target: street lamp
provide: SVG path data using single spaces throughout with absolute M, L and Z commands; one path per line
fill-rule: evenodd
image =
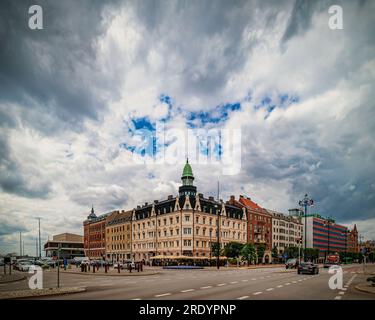
M 219 261 L 220 253 L 220 210 L 218 210 L 218 205 L 215 205 L 216 213 L 218 215 L 217 224 L 217 269 L 221 268 L 220 267 L 219 265 L 220 259 Z
M 312 198 L 311 200 L 306 193 L 303 199 L 299 201 L 299 205 L 302 207 L 304 207 L 305 223 L 304 229 L 305 229 L 304 249 L 304 260 L 306 263 L 306 257 L 307 239 L 307 207 L 309 206 L 313 206 L 314 203 Z
M 330 253 L 330 228 L 331 222 L 330 220 L 326 220 L 326 222 L 324 222 L 324 226 L 328 228 L 328 237 L 326 258 Z M 328 219 L 330 219 L 329 217 Z
M 349 231 L 347 230 L 346 229 L 345 233 L 341 233 L 341 236 L 345 236 L 345 251 L 344 260 L 344 264 L 348 263 L 347 262 L 347 240 Z

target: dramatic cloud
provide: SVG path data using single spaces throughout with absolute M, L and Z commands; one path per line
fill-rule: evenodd
M 314 198 L 316 205 L 312 210 L 325 216 L 332 215 L 337 221 L 350 226 L 354 223 L 367 238 L 373 238 L 375 209 L 375 150 L 372 137 L 375 131 L 374 87 L 375 73 L 375 3 L 371 1 L 337 1 L 344 9 L 344 30 L 331 30 L 328 26 L 330 1 L 206 1 L 62 1 L 40 1 L 44 15 L 44 30 L 28 29 L 28 9 L 34 2 L 4 1 L 0 13 L 0 189 L 0 245 L 3 251 L 18 251 L 18 231 L 23 231 L 26 249 L 31 253 L 35 251 L 36 217 L 41 217 L 43 239 L 60 232 L 82 232 L 82 223 L 93 204 L 98 213 L 130 208 L 171 194 L 176 195 L 185 155 L 175 164 L 134 161 L 132 151 L 141 155 L 140 146 L 147 146 L 138 133 L 140 129 L 156 133 L 158 122 L 168 129 L 241 129 L 241 173 L 231 176 L 222 174 L 221 164 L 192 164 L 198 189 L 206 195 L 217 195 L 217 179 L 220 179 L 220 197 L 226 199 L 232 194 L 246 194 L 263 206 L 285 212 L 295 206 L 306 192 Z M 170 157 L 181 140 L 169 136 L 164 143 L 159 142 L 156 157 L 160 160 L 162 147 Z M 145 159 L 155 150 L 151 148 Z

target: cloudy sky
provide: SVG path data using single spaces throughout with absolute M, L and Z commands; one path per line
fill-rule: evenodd
M 314 211 L 351 227 L 356 222 L 360 232 L 368 239 L 375 239 L 375 105 L 375 1 L 369 1 L 122 1 L 10 1 L 2 1 L 0 17 L 0 249 L 2 253 L 19 251 L 18 234 L 23 231 L 26 253 L 35 254 L 36 217 L 41 217 L 43 240 L 59 232 L 83 233 L 82 224 L 93 203 L 98 214 L 117 209 L 129 209 L 139 204 L 177 194 L 184 156 L 176 164 L 146 161 L 150 154 L 138 151 L 142 145 L 139 132 L 146 129 L 155 134 L 156 123 L 163 123 L 167 129 L 200 130 L 216 129 L 241 130 L 241 171 L 235 174 L 223 174 L 223 163 L 192 164 L 198 190 L 207 196 L 216 194 L 218 177 L 220 181 L 220 197 L 226 199 L 231 195 L 245 194 L 266 208 L 287 212 L 307 193 L 315 200 Z M 328 27 L 328 9 L 333 3 L 343 7 L 343 30 L 333 30 Z M 43 30 L 30 30 L 28 9 L 33 3 L 43 7 Z M 174 152 L 180 140 L 171 138 L 162 145 L 166 154 Z M 135 153 L 146 162 L 134 161 Z M 161 155 L 156 147 L 156 157 Z

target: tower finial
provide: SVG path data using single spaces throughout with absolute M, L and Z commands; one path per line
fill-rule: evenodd
M 94 208 L 92 203 L 92 206 L 91 213 L 94 213 Z
M 187 155 L 186 162 L 187 163 L 189 163 L 188 157 Z

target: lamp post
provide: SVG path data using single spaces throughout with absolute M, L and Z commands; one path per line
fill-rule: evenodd
M 328 236 L 326 256 L 330 254 L 330 229 L 331 221 L 329 220 L 327 220 L 331 218 L 328 218 L 324 224 L 324 226 L 328 228 Z
M 348 232 L 350 231 L 346 230 L 345 233 L 340 234 L 343 236 L 345 236 L 345 245 L 344 260 L 344 264 L 347 264 L 347 244 Z
M 211 266 L 212 252 L 212 229 L 210 229 L 209 233 L 210 231 L 210 268 Z
M 220 259 L 219 260 L 220 254 L 220 210 L 218 210 L 218 205 L 215 205 L 216 212 L 218 216 L 217 223 L 217 269 L 221 268 L 220 267 L 219 265 Z
M 306 193 L 303 199 L 299 201 L 299 205 L 302 207 L 304 207 L 305 224 L 304 228 L 305 233 L 304 246 L 304 260 L 306 263 L 306 257 L 307 239 L 307 207 L 309 206 L 313 206 L 314 203 L 312 198 L 311 200 Z

